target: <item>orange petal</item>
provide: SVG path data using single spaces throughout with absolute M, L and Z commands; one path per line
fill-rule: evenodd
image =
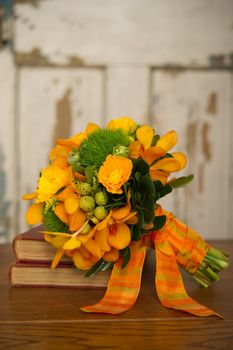
M 80 229 L 84 224 L 86 219 L 86 215 L 81 209 L 77 209 L 73 214 L 69 215 L 69 225 L 70 231 L 76 231 Z
M 109 228 L 107 227 L 102 230 L 98 231 L 96 231 L 95 236 L 95 240 L 99 245 L 102 251 L 110 251 L 111 247 L 109 245 L 107 241 L 107 238 L 109 234 Z
M 85 248 L 95 257 L 99 259 L 103 256 L 102 255 L 100 247 L 98 243 L 93 239 L 89 239 L 84 245 Z
M 85 131 L 88 135 L 97 130 L 101 128 L 96 124 L 94 123 L 88 123 L 88 124 Z
M 175 172 L 179 170 L 180 169 L 180 165 L 179 161 L 173 158 L 164 158 L 160 160 L 159 160 L 153 165 L 152 165 L 150 169 L 153 170 L 162 170 L 168 172 Z
M 101 230 L 107 227 L 107 226 L 111 220 L 112 212 L 112 211 L 111 209 L 107 217 L 101 221 L 101 222 L 96 225 L 96 229 L 99 230 Z
M 93 264 L 93 262 L 89 259 L 85 259 L 79 251 L 75 253 L 72 257 L 73 260 L 76 267 L 81 270 L 88 270 Z
M 55 159 L 52 163 L 52 165 L 57 166 L 61 168 L 64 168 L 68 166 L 67 159 L 67 157 L 59 157 Z
M 114 248 L 112 248 L 111 251 L 107 252 L 103 255 L 103 259 L 106 261 L 110 262 L 114 262 L 118 260 L 119 258 L 119 250 Z
M 172 155 L 180 164 L 180 169 L 178 170 L 182 170 L 186 165 L 187 163 L 187 158 L 184 153 L 180 152 L 173 152 Z
M 91 254 L 82 244 L 79 249 L 79 253 L 81 254 L 84 259 L 90 259 L 91 255 Z
M 77 172 L 76 171 L 73 175 L 75 178 L 83 182 L 87 181 L 86 180 L 86 177 L 84 175 Z
M 60 203 L 55 207 L 54 211 L 57 217 L 63 222 L 67 224 L 68 224 L 69 220 L 69 218 L 67 212 L 66 212 L 64 204 L 62 202 Z
M 51 266 L 52 269 L 55 269 L 58 264 L 59 263 L 61 259 L 64 254 L 64 253 L 63 249 L 59 249 L 59 251 L 58 249 L 53 259 Z
M 79 207 L 79 198 L 77 196 L 73 196 L 68 198 L 67 198 L 64 203 L 65 209 L 68 214 L 73 214 Z
M 37 193 L 36 192 L 32 192 L 34 193 L 24 194 L 22 197 L 22 199 L 25 200 L 31 200 L 37 197 Z
M 50 242 L 54 247 L 58 249 L 62 249 L 64 244 L 65 244 L 67 240 L 70 240 L 66 238 L 68 237 L 56 236 L 58 237 L 53 237 L 50 241 Z
M 86 243 L 89 239 L 93 237 L 96 230 L 96 227 L 94 227 L 89 233 L 84 235 L 80 235 L 78 236 L 80 241 L 81 241 L 82 244 Z
M 142 145 L 139 141 L 135 141 L 131 143 L 129 147 L 129 157 L 135 159 L 139 158 L 143 151 L 143 149 Z
M 154 136 L 154 129 L 151 127 L 147 125 L 143 125 L 145 126 L 140 127 L 136 130 L 136 134 L 137 138 L 144 147 L 146 149 L 151 146 L 152 141 Z
M 61 201 L 65 201 L 68 198 L 72 196 L 75 192 L 73 187 L 71 186 L 73 185 L 68 185 L 63 191 L 56 195 L 55 194 L 55 198 L 56 198 Z
M 121 220 L 127 216 L 129 214 L 131 207 L 130 205 L 126 205 L 122 207 L 117 209 L 113 209 L 112 211 L 112 215 L 113 219 L 117 220 Z
M 173 131 L 170 131 L 161 137 L 157 142 L 156 146 L 160 147 L 161 148 L 165 151 L 167 152 L 168 151 L 176 145 L 178 137 L 176 131 L 172 130 Z
M 143 155 L 143 159 L 149 164 L 150 164 L 155 160 L 165 155 L 166 152 L 161 148 L 156 146 L 152 147 L 150 147 L 146 150 L 144 151 Z
M 80 240 L 76 237 L 71 237 L 68 241 L 67 239 L 63 247 L 64 250 L 72 250 L 78 248 L 80 248 L 81 244 Z
M 42 203 L 34 203 L 36 204 L 32 204 L 28 209 L 26 213 L 26 220 L 29 225 L 34 225 L 39 223 L 42 222 Z
M 162 184 L 165 184 L 167 180 L 167 177 L 171 174 L 168 172 L 163 171 L 159 170 L 156 170 L 150 169 L 150 175 L 152 180 L 155 181 L 157 180 L 162 182 Z
M 113 247 L 117 249 L 122 249 L 126 247 L 130 243 L 131 239 L 131 235 L 130 230 L 127 224 L 123 223 L 119 223 L 121 224 L 116 224 L 116 228 L 117 228 L 116 232 L 112 233 L 111 234 L 111 230 L 110 233 L 108 237 L 108 243 Z

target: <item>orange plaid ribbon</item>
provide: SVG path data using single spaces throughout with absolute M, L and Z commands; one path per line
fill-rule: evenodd
M 156 253 L 156 268 L 155 283 L 159 300 L 164 306 L 178 310 L 185 311 L 198 316 L 204 316 L 215 315 L 220 317 L 222 316 L 200 304 L 187 295 L 178 265 L 182 266 L 191 273 L 195 272 L 204 258 L 209 248 L 209 246 L 200 236 L 197 232 L 193 230 L 172 215 L 161 208 L 157 208 L 156 215 L 167 215 L 167 220 L 165 226 L 160 230 L 154 232 L 148 237 L 137 242 L 131 242 L 130 246 L 131 252 L 131 258 L 127 266 L 123 270 L 121 267 L 121 258 L 114 265 L 105 295 L 98 303 L 93 305 L 82 307 L 81 310 L 85 312 L 116 314 L 122 313 L 128 310 L 135 304 L 140 290 L 142 270 L 146 253 L 146 241 L 154 245 Z

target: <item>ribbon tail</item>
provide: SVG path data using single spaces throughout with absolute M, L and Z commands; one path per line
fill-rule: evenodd
M 165 254 L 161 251 L 161 241 L 158 248 L 155 243 L 156 253 L 156 276 L 155 281 L 157 292 L 159 299 L 163 306 L 170 308 L 187 312 L 197 316 L 206 316 L 215 315 L 221 318 L 223 317 L 212 310 L 200 304 L 188 296 L 184 286 L 181 274 L 179 270 L 175 255 L 174 253 L 169 255 Z M 165 246 L 170 243 L 164 242 Z
M 121 266 L 122 262 L 121 259 L 115 263 L 112 271 L 106 292 L 103 298 L 96 304 L 88 306 L 82 307 L 81 310 L 85 312 L 94 313 L 120 314 L 130 309 L 135 303 L 137 299 L 140 290 L 141 280 L 142 271 L 146 253 L 146 246 L 141 244 L 140 240 L 139 242 L 134 242 L 130 244 L 131 252 L 131 257 L 129 262 L 127 266 L 122 269 Z

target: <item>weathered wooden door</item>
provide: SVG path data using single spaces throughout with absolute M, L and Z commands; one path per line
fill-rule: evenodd
M 18 230 L 26 229 L 24 215 L 27 204 L 21 202 L 21 194 L 34 190 L 40 169 L 46 165 L 49 150 L 57 136 L 64 137 L 82 130 L 87 121 L 91 120 L 102 125 L 109 119 L 124 115 L 129 115 L 142 123 L 150 122 L 161 135 L 171 129 L 177 130 L 180 137 L 177 148 L 187 153 L 190 159 L 186 174 L 194 173 L 195 181 L 186 188 L 178 190 L 163 200 L 162 204 L 202 233 L 207 238 L 232 238 L 233 163 L 231 134 L 233 130 L 232 117 L 233 96 L 232 83 L 233 53 L 233 2 L 229 0 L 220 1 L 206 0 L 201 1 L 169 0 L 36 0 L 14 1 L 12 24 L 11 47 L 4 42 L 0 54 L 0 119 L 1 123 L 0 138 L 0 222 L 2 233 L 7 232 L 10 239 Z M 0 1 L 4 6 L 8 1 Z

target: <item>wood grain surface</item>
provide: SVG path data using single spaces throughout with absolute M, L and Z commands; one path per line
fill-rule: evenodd
M 134 307 L 124 314 L 115 316 L 107 315 L 84 314 L 78 309 L 82 306 L 98 301 L 104 293 L 100 290 L 86 290 L 35 288 L 10 288 L 8 280 L 9 265 L 15 260 L 10 245 L 0 245 L 0 349 L 34 350 L 39 349 L 137 349 L 145 348 L 152 349 L 209 349 L 228 350 L 232 348 L 233 342 L 233 307 L 232 303 L 233 287 L 233 266 L 222 272 L 220 282 L 206 290 L 202 289 L 185 273 L 184 280 L 188 291 L 192 297 L 220 313 L 224 316 L 224 321 L 215 317 L 199 318 L 188 314 L 167 309 L 161 306 L 156 295 L 153 281 L 154 277 L 154 257 L 151 250 L 148 254 L 143 275 L 142 286 L 138 300 Z M 224 249 L 233 255 L 233 241 L 214 241 L 214 246 Z

